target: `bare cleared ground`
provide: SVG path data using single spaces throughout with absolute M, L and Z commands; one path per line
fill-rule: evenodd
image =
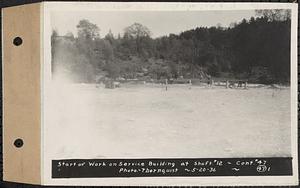
M 115 89 L 96 88 L 95 85 L 87 85 L 79 84 L 56 87 L 48 99 L 51 103 L 46 113 L 53 114 L 44 118 L 48 123 L 45 128 L 46 133 L 45 142 L 48 158 L 102 158 L 167 157 L 262 157 L 291 156 L 290 101 L 290 88 L 283 89 L 251 88 L 247 90 L 240 89 L 208 88 L 196 86 L 178 85 L 170 85 L 167 92 L 163 85 L 130 85 Z

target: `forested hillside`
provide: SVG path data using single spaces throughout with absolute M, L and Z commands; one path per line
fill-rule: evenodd
M 54 78 L 67 77 L 73 81 L 89 83 L 94 82 L 104 77 L 115 79 L 131 79 L 150 80 L 191 78 L 205 80 L 211 77 L 218 79 L 244 79 L 254 83 L 277 83 L 288 84 L 290 77 L 290 12 L 285 10 L 257 11 L 257 16 L 248 20 L 244 19 L 227 27 L 200 27 L 180 33 L 156 38 L 151 38 L 151 31 L 145 26 L 139 23 L 134 23 L 123 30 L 124 34 L 115 36 L 110 32 L 104 36 L 99 35 L 101 28 L 87 20 L 81 20 L 76 27 L 78 32 L 76 37 L 71 33 L 62 36 L 54 30 L 51 37 L 52 53 L 52 70 Z

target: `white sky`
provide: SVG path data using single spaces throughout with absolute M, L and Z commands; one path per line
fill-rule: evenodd
M 95 24 L 100 28 L 100 36 L 103 37 L 107 34 L 110 28 L 115 37 L 119 32 L 122 36 L 124 28 L 136 22 L 144 25 L 148 27 L 152 33 L 152 37 L 159 37 L 165 35 L 169 35 L 170 33 L 179 34 L 180 32 L 198 27 L 206 27 L 215 26 L 219 24 L 224 27 L 228 27 L 233 22 L 239 22 L 244 18 L 248 20 L 253 16 L 255 16 L 254 10 L 220 10 L 216 11 L 78 11 L 74 12 L 68 11 L 60 11 L 52 12 L 51 17 L 51 22 L 52 28 L 58 31 L 59 35 L 63 35 L 71 31 L 76 37 L 77 33 L 76 26 L 81 19 L 86 19 Z

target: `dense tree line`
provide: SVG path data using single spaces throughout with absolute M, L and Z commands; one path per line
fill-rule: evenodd
M 150 29 L 141 24 L 135 23 L 125 28 L 123 35 L 114 36 L 111 31 L 104 36 L 100 36 L 100 28 L 87 20 L 81 20 L 77 26 L 78 33 L 76 38 L 71 32 L 62 37 L 54 30 L 51 37 L 52 51 L 52 69 L 54 77 L 66 76 L 77 82 L 93 82 L 102 77 L 129 79 L 139 79 L 192 78 L 205 80 L 211 77 L 218 79 L 246 79 L 250 82 L 263 83 L 289 83 L 290 73 L 290 12 L 286 10 L 258 10 L 256 18 L 252 17 L 249 21 L 244 19 L 240 22 L 226 28 L 222 27 L 199 27 L 181 33 L 177 35 L 173 34 L 157 38 L 152 38 Z

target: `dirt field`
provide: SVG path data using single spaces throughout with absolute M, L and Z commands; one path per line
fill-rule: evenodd
M 54 90 L 51 97 L 53 100 L 48 109 L 52 116 L 46 116 L 45 119 L 48 123 L 45 128 L 46 134 L 45 140 L 46 148 L 49 153 L 49 158 L 97 158 L 164 157 L 256 157 L 291 156 L 290 129 L 290 88 L 283 89 L 251 88 L 247 90 L 240 89 L 208 88 L 193 86 L 190 90 L 188 85 L 169 86 L 168 91 L 161 85 L 142 85 L 126 86 L 114 89 L 97 88 L 93 85 L 82 85 L 62 86 Z

